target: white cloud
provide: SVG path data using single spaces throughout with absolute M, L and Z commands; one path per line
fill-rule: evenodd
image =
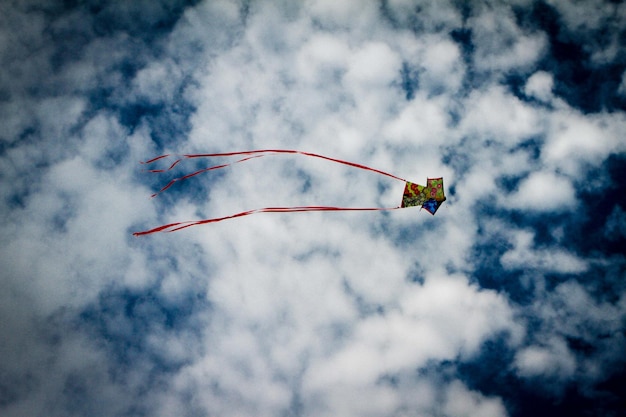
M 616 205 L 613 209 L 605 224 L 604 229 L 604 234 L 608 239 L 613 240 L 617 240 L 626 237 L 626 214 L 620 205 Z
M 541 118 L 536 109 L 530 106 L 504 90 L 502 86 L 491 86 L 485 91 L 473 91 L 465 103 L 465 113 L 461 125 L 463 131 L 476 136 L 481 140 L 491 140 L 509 145 L 516 144 L 541 132 L 542 127 Z
M 170 62 L 157 62 L 139 71 L 133 80 L 137 92 L 141 98 L 152 104 L 174 100 L 177 88 L 179 88 L 178 83 L 173 83 L 171 79 L 178 79 L 182 76 L 180 68 Z
M 562 249 L 554 248 L 535 248 L 533 244 L 535 236 L 533 232 L 526 230 L 511 232 L 511 242 L 514 246 L 514 248 L 504 253 L 500 259 L 503 266 L 507 269 L 528 269 L 532 268 L 547 272 L 566 273 L 579 273 L 588 270 L 588 263 L 573 254 Z
M 599 0 L 594 0 L 582 2 L 565 2 L 554 0 L 547 2 L 558 11 L 560 20 L 563 24 L 562 37 L 569 37 L 576 41 L 590 53 L 592 62 L 602 65 L 614 60 L 619 53 L 620 49 L 619 32 L 626 15 L 626 6 L 621 3 L 616 3 Z
M 626 339 L 618 330 L 625 314 L 623 308 L 625 298 L 623 293 L 616 302 L 596 299 L 584 286 L 574 280 L 569 280 L 560 284 L 553 290 L 542 287 L 533 303 L 531 310 L 535 316 L 542 319 L 532 333 L 532 343 L 517 352 L 514 364 L 518 373 L 525 378 L 532 378 L 534 382 L 549 391 L 559 393 L 565 386 L 564 382 L 575 378 L 581 386 L 589 387 L 613 373 L 626 344 Z M 592 352 L 584 352 L 584 348 L 592 348 Z M 610 281 L 609 276 L 603 280 Z
M 427 38 L 422 43 L 423 50 L 418 59 L 418 65 L 423 66 L 425 70 L 420 79 L 424 86 L 434 91 L 442 87 L 451 92 L 457 91 L 460 87 L 465 73 L 465 68 L 458 45 L 446 38 Z
M 371 30 L 378 24 L 376 12 L 378 6 L 374 1 L 368 0 L 364 1 L 354 0 L 348 0 L 340 2 L 329 0 L 310 0 L 305 3 L 306 10 L 310 13 L 310 18 L 324 26 L 331 28 L 339 28 L 344 29 L 349 27 L 353 30 L 356 28 Z
M 313 363 L 307 375 L 305 386 L 313 391 L 324 390 L 327 386 L 373 383 L 382 376 L 421 367 L 431 360 L 451 360 L 459 355 L 468 357 L 474 354 L 485 339 L 501 331 L 510 331 L 516 340 L 519 330 L 514 323 L 509 308 L 504 300 L 492 292 L 480 291 L 467 285 L 467 281 L 462 277 L 433 276 L 428 278 L 424 285 L 406 289 L 399 301 L 399 309 L 393 309 L 390 313 L 365 319 L 358 324 L 350 340 L 329 358 L 321 358 L 320 363 Z
M 410 103 L 405 106 L 399 114 L 387 121 L 384 131 L 386 139 L 397 145 L 413 147 L 420 153 L 430 151 L 431 147 L 436 146 L 447 138 L 449 134 L 446 129 L 449 122 L 449 118 L 441 101 L 436 99 L 429 99 L 420 94 Z M 419 155 L 422 162 L 428 162 L 430 158 Z
M 3 3 L 1 15 L 15 27 L 0 31 L 0 110 L 4 128 L 0 153 L 2 226 L 0 298 L 2 353 L 0 388 L 16 386 L 3 415 L 127 414 L 134 412 L 155 415 L 414 415 L 505 416 L 507 399 L 486 396 L 441 364 L 478 360 L 485 342 L 504 335 L 507 349 L 518 349 L 513 367 L 522 377 L 566 380 L 580 372 L 598 381 L 619 358 L 625 344 L 620 334 L 626 296 L 600 302 L 587 289 L 568 282 L 542 294 L 541 273 L 581 274 L 609 260 L 584 258 L 573 250 L 535 245 L 535 231 L 479 211 L 482 203 L 494 198 L 496 216 L 507 216 L 502 207 L 548 214 L 578 206 L 574 185 L 585 179 L 584 165 L 600 167 L 608 155 L 622 151 L 623 113 L 581 114 L 551 95 L 557 77 L 543 71 L 531 75 L 524 88 L 526 95 L 551 103 L 549 108 L 520 100 L 507 88 L 501 76 L 511 71 L 529 73 L 545 51 L 545 35 L 519 27 L 508 6 L 467 8 L 471 44 L 462 45 L 449 34 L 464 27 L 463 11 L 452 4 L 390 0 L 382 6 L 373 1 L 244 2 L 207 0 L 185 10 L 173 32 L 133 35 L 133 16 L 141 28 L 175 12 L 165 6 L 117 6 L 106 7 L 98 17 L 80 5 L 71 13 L 25 13 Z M 137 163 L 163 150 L 167 152 L 202 152 L 273 148 L 301 149 L 365 164 L 423 183 L 426 177 L 444 176 L 450 197 L 434 218 L 416 208 L 385 213 L 338 213 L 262 214 L 174 233 L 133 238 L 131 232 L 171 221 L 218 216 L 265 206 L 286 205 L 396 206 L 405 183 L 344 166 L 296 155 L 269 156 L 190 179 L 152 200 L 147 197 L 169 174 L 145 174 Z M 490 233 L 512 244 L 492 273 L 536 273 L 537 290 L 529 307 L 514 304 L 515 294 L 479 288 L 475 249 Z M 598 342 L 598 355 L 581 361 L 566 345 L 569 336 L 593 341 L 602 328 L 611 330 L 610 343 Z M 502 197 L 500 178 L 523 177 L 516 191 Z M 192 170 L 221 160 L 187 160 L 176 169 Z M 69 57 L 63 33 L 73 33 L 82 41 Z M 617 237 L 619 216 L 617 211 L 605 229 Z M 123 30 L 103 27 L 120 12 Z M 536 330 L 519 318 L 530 316 L 542 323 Z M 561 224 L 547 227 L 555 238 L 564 233 Z M 559 316 L 560 305 L 568 312 L 568 321 Z M 412 93 L 401 89 L 410 81 Z
M 348 72 L 346 76 L 348 83 L 357 84 L 364 87 L 388 86 L 393 80 L 397 78 L 400 67 L 400 59 L 386 44 L 378 42 L 365 45 L 350 57 L 350 62 Z
M 618 88 L 618 92 L 623 96 L 626 96 L 626 71 L 622 74 L 621 81 L 621 82 Z
M 478 14 L 469 19 L 469 23 L 473 31 L 473 42 L 476 46 L 474 64 L 478 69 L 486 71 L 506 71 L 516 69 L 524 69 L 531 68 L 541 56 L 545 53 L 547 44 L 546 36 L 541 32 L 527 33 L 515 23 L 515 19 L 511 10 L 507 8 L 494 8 L 489 11 L 487 6 Z
M 571 183 L 567 178 L 556 175 L 549 171 L 540 171 L 536 172 L 532 172 L 528 177 L 521 181 L 516 190 L 510 195 L 502 198 L 501 202 L 505 207 L 542 212 L 543 211 L 568 210 L 574 207 L 577 202 L 575 194 L 575 190 Z
M 571 378 L 576 370 L 576 362 L 575 358 L 568 348 L 565 342 L 559 338 L 551 338 L 545 345 L 539 346 L 531 346 L 523 349 L 518 352 L 515 358 L 515 366 L 520 375 L 524 377 L 552 376 L 566 379 Z
M 335 72 L 339 76 L 346 71 L 347 60 L 350 52 L 348 45 L 335 37 L 328 34 L 319 34 L 312 37 L 300 50 L 297 58 L 298 74 L 303 81 L 322 82 L 324 75 L 333 76 Z
M 508 415 L 502 401 L 498 398 L 489 398 L 484 396 L 479 393 L 471 391 L 460 382 L 456 381 L 448 386 L 445 392 L 445 399 L 443 411 L 446 415 L 464 417 L 503 417 Z
M 531 76 L 528 80 L 525 86 L 524 90 L 526 95 L 533 97 L 537 99 L 545 102 L 549 102 L 552 97 L 552 91 L 554 82 L 553 78 L 550 73 L 543 71 L 538 71 Z
M 587 164 L 595 165 L 612 153 L 623 151 L 624 145 L 622 138 L 622 133 L 626 123 L 626 119 L 623 114 L 600 114 L 596 116 L 585 116 L 570 109 L 565 109 L 557 112 L 551 117 L 547 140 L 542 157 L 546 164 L 561 169 L 565 173 L 572 176 L 580 175 Z
M 460 11 L 454 6 L 453 2 L 446 0 L 439 1 L 435 4 L 427 0 L 391 0 L 385 3 L 394 21 L 405 27 L 410 28 L 415 25 L 419 25 L 419 29 L 427 33 L 436 32 L 447 32 L 455 28 L 461 27 L 463 23 Z M 420 18 L 428 15 L 427 19 Z

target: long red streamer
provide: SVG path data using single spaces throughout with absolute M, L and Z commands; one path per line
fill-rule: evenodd
M 153 197 L 166 190 L 175 183 L 205 172 L 223 168 L 269 154 L 297 154 L 326 160 L 373 172 L 406 182 L 406 180 L 392 174 L 360 164 L 333 158 L 318 154 L 295 150 L 273 149 L 257 150 L 223 153 L 191 154 L 182 155 L 166 169 L 158 169 L 148 170 L 149 172 L 158 173 L 169 171 L 184 159 L 248 155 L 249 156 L 230 163 L 217 165 L 202 169 L 172 180 L 151 197 Z M 383 211 L 396 210 L 403 207 L 369 208 L 358 208 L 323 206 L 297 206 L 293 207 L 270 207 L 251 210 L 246 211 L 223 217 L 206 219 L 194 221 L 177 222 L 164 225 L 149 230 L 133 233 L 134 237 L 161 232 L 172 232 L 199 225 L 218 222 L 225 220 L 261 213 L 309 212 L 314 211 Z M 150 164 L 173 155 L 169 154 L 165 154 L 141 163 Z
M 265 156 L 261 154 L 298 154 L 322 159 L 346 165 L 357 168 L 374 172 L 405 182 L 406 180 L 387 172 L 360 164 L 313 153 L 296 150 L 276 149 L 265 149 L 263 150 L 257 150 L 222 153 L 192 154 L 185 154 L 180 157 L 166 170 L 155 170 L 151 172 L 163 172 L 171 169 L 179 163 L 182 159 L 186 158 L 190 159 L 195 158 L 221 157 L 243 155 L 252 155 Z M 141 163 L 144 164 L 150 164 L 161 159 L 173 156 L 169 154 L 165 154 Z M 234 162 L 235 163 L 242 162 L 252 158 L 244 158 L 244 159 Z M 223 166 L 217 166 L 220 168 L 231 165 L 233 164 L 227 164 Z M 198 173 L 207 171 L 205 170 L 207 169 L 199 171 Z
M 226 167 L 252 159 L 257 158 L 264 156 L 265 155 L 256 155 L 243 158 L 231 163 L 217 165 L 206 168 L 201 169 L 192 173 L 173 179 L 167 184 L 157 192 L 151 195 L 151 197 L 154 197 L 161 193 L 169 188 L 177 182 L 181 181 L 208 171 L 224 168 Z M 179 163 L 182 159 L 178 159 L 166 170 L 149 170 L 148 172 L 158 173 L 163 172 L 170 170 Z
M 272 207 L 250 210 L 223 217 L 193 221 L 177 222 L 164 225 L 145 231 L 132 233 L 135 237 L 160 232 L 172 232 L 184 229 L 189 227 L 218 222 L 225 220 L 246 216 L 258 213 L 275 213 L 298 212 L 327 211 L 383 211 L 396 210 L 403 207 L 371 208 L 353 208 L 343 207 L 321 206 L 298 206 L 294 207 Z

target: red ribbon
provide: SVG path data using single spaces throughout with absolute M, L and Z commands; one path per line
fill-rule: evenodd
M 175 183 L 209 171 L 223 168 L 252 159 L 272 154 L 297 154 L 326 160 L 373 172 L 405 182 L 406 180 L 392 174 L 360 164 L 313 153 L 295 150 L 275 149 L 267 149 L 263 150 L 257 150 L 222 153 L 190 154 L 183 154 L 166 169 L 152 169 L 147 172 L 160 173 L 171 170 L 184 159 L 222 157 L 248 155 L 246 157 L 230 163 L 217 165 L 202 169 L 172 180 L 157 192 L 151 195 L 154 197 L 169 188 Z M 314 211 L 386 211 L 399 209 L 403 207 L 371 208 L 358 208 L 323 206 L 296 206 L 292 207 L 270 207 L 251 210 L 246 211 L 223 217 L 193 221 L 177 222 L 164 225 L 148 230 L 132 234 L 138 236 L 161 232 L 173 232 L 193 226 L 218 222 L 225 220 L 261 213 L 309 212 Z M 151 164 L 162 159 L 172 156 L 171 154 L 165 154 L 140 163 L 145 164 Z

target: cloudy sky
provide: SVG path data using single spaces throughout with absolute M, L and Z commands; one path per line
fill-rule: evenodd
M 626 258 L 620 249 L 626 242 L 626 4 L 619 1 L 535 1 L 307 0 L 111 1 L 9 0 L 0 2 L 0 409 L 2 416 L 481 416 L 624 416 L 626 408 Z M 261 214 L 174 232 L 135 237 L 131 233 L 171 222 L 216 217 L 267 206 L 330 205 L 353 207 L 391 207 L 399 205 L 404 183 L 388 177 L 301 155 L 272 155 L 189 178 L 151 200 L 150 195 L 174 177 L 235 158 L 186 160 L 167 173 L 147 173 L 139 162 L 164 154 L 227 152 L 265 148 L 298 149 L 365 164 L 424 185 L 427 177 L 444 177 L 448 199 L 434 217 L 416 208 L 396 211 Z

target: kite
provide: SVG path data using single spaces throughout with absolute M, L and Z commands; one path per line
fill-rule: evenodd
M 406 183 L 400 206 L 395 207 L 349 207 L 315 206 L 269 207 L 250 210 L 222 217 L 199 220 L 177 222 L 164 225 L 144 231 L 132 233 L 136 236 L 140 236 L 160 232 L 171 232 L 181 230 L 193 226 L 218 222 L 259 213 L 274 213 L 324 211 L 387 211 L 410 207 L 419 206 L 434 215 L 441 205 L 446 199 L 443 186 L 443 178 L 427 178 L 426 186 L 413 183 L 394 175 L 371 167 L 318 154 L 296 150 L 274 149 L 267 149 L 263 150 L 257 150 L 221 153 L 191 154 L 179 155 L 177 159 L 166 168 L 158 169 L 148 169 L 147 171 L 153 173 L 163 173 L 171 170 L 185 159 L 243 156 L 244 157 L 233 162 L 207 167 L 171 180 L 151 197 L 155 197 L 170 188 L 176 183 L 206 172 L 224 168 L 256 158 L 272 154 L 295 154 L 322 159 L 332 162 L 347 165 L 351 167 L 366 170 L 398 180 Z M 170 154 L 165 154 L 141 163 L 147 165 L 175 156 Z

